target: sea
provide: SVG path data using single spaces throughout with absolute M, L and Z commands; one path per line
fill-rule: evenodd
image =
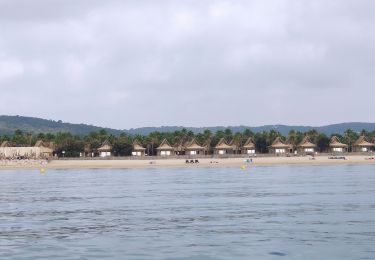
M 219 168 L 178 168 L 45 170 L 0 170 L 0 259 L 300 259 L 375 259 L 375 165 L 299 166 L 280 166 L 258 167 L 249 165 L 245 167 Z

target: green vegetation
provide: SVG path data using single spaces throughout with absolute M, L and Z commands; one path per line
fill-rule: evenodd
M 30 117 L 16 116 L 0 116 L 0 135 L 12 135 L 18 128 L 24 132 L 36 134 L 37 133 L 51 133 L 56 134 L 59 132 L 68 132 L 77 135 L 83 136 L 88 135 L 92 132 L 98 132 L 103 128 L 107 133 L 118 136 L 123 133 L 133 136 L 136 135 L 142 135 L 147 136 L 154 132 L 168 132 L 172 133 L 176 131 L 182 131 L 185 127 L 177 126 L 151 127 L 145 127 L 126 130 L 118 130 L 109 128 L 105 128 L 84 124 L 77 124 L 65 123 L 60 120 L 56 121 Z M 255 133 L 259 133 L 264 131 L 269 132 L 273 130 L 277 131 L 286 136 L 292 130 L 303 132 L 307 132 L 315 129 L 317 132 L 329 135 L 336 133 L 344 134 L 345 129 L 351 129 L 355 132 L 359 132 L 363 129 L 370 131 L 375 131 L 375 123 L 342 123 L 340 124 L 336 124 L 318 127 L 304 126 L 269 125 L 255 127 L 243 126 L 237 126 L 225 127 L 221 126 L 213 127 L 186 127 L 186 130 L 197 134 L 199 133 L 204 134 L 205 130 L 209 130 L 213 133 L 220 131 L 225 132 L 228 127 L 233 133 L 244 133 L 248 128 Z
M 0 135 L 12 135 L 17 129 L 21 130 L 25 132 L 36 133 L 53 133 L 55 134 L 59 132 L 69 132 L 75 135 L 86 135 L 94 131 L 99 131 L 103 128 L 85 124 L 75 124 L 65 123 L 60 120 L 56 121 L 30 117 L 16 116 L 0 116 Z M 122 131 L 108 128 L 104 128 L 107 132 L 115 135 L 119 135 Z
M 77 157 L 84 152 L 95 152 L 106 139 L 113 145 L 113 154 L 116 156 L 130 156 L 132 151 L 132 145 L 135 138 L 142 143 L 146 149 L 147 154 L 152 155 L 157 155 L 156 149 L 165 137 L 171 145 L 182 144 L 195 137 L 200 144 L 209 143 L 212 149 L 218 142 L 221 138 L 225 138 L 228 142 L 232 141 L 242 146 L 250 136 L 253 139 L 258 153 L 268 153 L 268 148 L 277 137 L 281 137 L 281 139 L 296 146 L 300 143 L 305 135 L 309 136 L 312 142 L 317 144 L 319 153 L 327 150 L 331 136 L 336 135 L 344 143 L 350 146 L 358 139 L 360 135 L 364 135 L 370 140 L 375 139 L 375 131 L 370 132 L 363 130 L 360 132 L 356 132 L 350 129 L 346 130 L 343 135 L 339 134 L 333 134 L 328 136 L 314 129 L 306 132 L 291 130 L 288 134 L 284 136 L 279 132 L 275 130 L 259 132 L 255 133 L 249 129 L 246 129 L 242 132 L 232 132 L 230 128 L 223 130 L 219 130 L 214 133 L 207 129 L 201 133 L 195 134 L 191 131 L 184 129 L 172 132 L 153 132 L 148 135 L 129 135 L 126 133 L 122 133 L 116 136 L 103 129 L 98 131 L 91 132 L 87 135 L 75 135 L 69 132 L 47 133 L 34 134 L 17 130 L 11 135 L 0 135 L 0 141 L 10 141 L 18 146 L 33 146 L 38 140 L 42 140 L 46 142 L 53 142 L 55 145 L 55 150 L 59 156 L 73 157 Z

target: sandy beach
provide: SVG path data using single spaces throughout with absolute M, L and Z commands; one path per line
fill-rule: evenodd
M 38 168 L 55 169 L 106 168 L 146 168 L 169 167 L 179 168 L 182 167 L 230 167 L 257 166 L 266 166 L 289 165 L 323 165 L 346 164 L 375 164 L 373 157 L 358 155 L 351 155 L 349 156 L 345 156 L 345 159 L 329 159 L 329 156 L 318 156 L 313 159 L 310 157 L 264 157 L 252 158 L 252 162 L 248 162 L 246 158 L 199 158 L 199 163 L 186 163 L 186 159 L 159 159 L 149 160 L 145 159 L 119 160 L 120 159 L 110 160 L 70 160 L 68 159 L 52 160 L 48 163 L 39 161 L 32 163 L 14 162 L 5 164 L 1 164 L 0 169 L 40 169 Z

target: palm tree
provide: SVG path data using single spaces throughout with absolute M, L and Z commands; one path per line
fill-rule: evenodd
M 233 142 L 232 142 L 235 147 L 234 148 L 235 154 L 237 154 L 240 149 L 241 146 L 242 148 L 243 140 L 244 138 L 242 133 L 238 132 L 236 132 L 233 137 Z
M 344 142 L 345 143 L 348 145 L 348 149 L 351 151 L 352 146 L 351 148 L 352 143 L 356 141 L 359 137 L 358 134 L 351 129 L 347 129 L 344 133 L 344 138 L 343 136 Z

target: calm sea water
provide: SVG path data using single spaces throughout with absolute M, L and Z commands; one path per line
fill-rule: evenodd
M 375 166 L 308 166 L 256 167 L 245 170 L 238 168 L 134 169 L 98 170 L 48 170 L 43 176 L 37 171 L 0 171 L 0 259 L 11 259 L 250 259 L 362 259 L 375 259 Z

